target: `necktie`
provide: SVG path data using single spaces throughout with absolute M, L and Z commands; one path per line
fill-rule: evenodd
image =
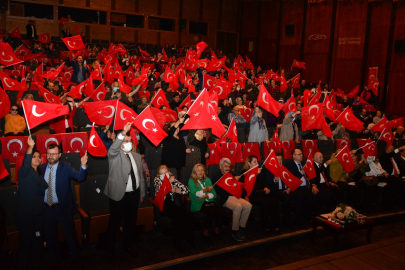
M 391 162 L 393 166 L 394 173 L 395 177 L 398 177 L 398 171 L 395 163 L 394 162 L 393 158 L 391 158 Z
M 135 174 L 133 169 L 131 160 L 129 156 L 129 154 L 126 154 L 127 157 L 130 163 L 131 169 L 130 168 L 130 173 L 132 181 L 132 187 L 134 191 L 137 189 L 136 184 L 136 179 Z
M 310 184 L 306 176 L 306 175 L 301 173 L 302 167 L 302 166 L 299 162 L 298 165 L 300 172 L 303 176 L 306 182 L 307 187 L 310 188 Z
M 321 174 L 327 186 L 329 186 L 329 184 L 325 174 L 323 173 L 325 172 L 321 172 Z M 318 168 L 321 169 L 321 165 L 319 165 Z
M 50 171 L 48 179 L 48 183 L 47 198 L 47 203 L 50 207 L 53 203 L 53 196 L 52 192 L 53 186 L 53 167 L 50 167 Z

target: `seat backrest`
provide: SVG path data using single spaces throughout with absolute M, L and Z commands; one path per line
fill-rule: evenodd
M 209 165 L 208 170 L 208 176 L 211 180 L 212 178 L 212 177 L 218 173 L 220 169 L 219 168 L 219 164 L 212 164 L 214 165 Z
M 161 161 L 162 147 L 157 148 L 151 147 L 146 147 L 145 150 L 145 160 L 148 166 L 149 170 L 156 169 L 161 165 Z
M 89 176 L 86 181 L 82 182 L 80 185 L 80 197 L 81 205 L 82 209 L 86 212 L 98 209 L 109 209 L 109 200 L 107 196 L 103 192 L 108 179 L 108 175 L 98 175 L 96 176 Z
M 184 185 L 188 185 L 188 182 L 191 177 L 192 172 L 193 168 L 194 167 L 182 167 L 181 170 L 181 181 Z
M 244 162 L 237 162 L 239 163 L 235 163 L 234 175 L 236 176 L 240 175 L 240 173 L 244 165 Z
M 81 158 L 79 153 L 63 153 L 60 159 L 61 163 L 62 162 L 70 163 L 73 168 L 78 171 L 80 170 L 81 162 Z
M 318 140 L 318 148 L 321 153 L 325 156 L 329 156 L 333 154 L 335 150 L 334 141 L 330 140 Z
M 243 128 L 237 128 L 238 142 L 241 143 L 245 143 L 246 141 L 246 136 L 245 132 Z
M 109 165 L 108 158 L 106 157 L 97 157 L 89 155 L 88 156 L 88 176 L 103 175 L 108 175 L 109 173 Z
M 8 226 L 14 224 L 15 224 L 15 218 L 16 206 L 18 198 L 18 194 L 17 187 L 15 186 L 10 186 L 12 187 L 8 187 L 0 188 L 0 204 L 2 209 L 3 207 L 5 218 L 5 225 Z
M 76 127 L 84 127 L 89 124 L 90 125 L 92 124 L 87 116 L 84 111 L 84 108 L 77 108 L 76 113 L 73 120 Z
M 8 159 L 3 159 L 4 165 L 6 169 L 7 170 L 9 175 L 0 180 L 0 186 L 1 188 L 8 187 L 12 186 L 12 182 L 10 168 L 10 164 Z

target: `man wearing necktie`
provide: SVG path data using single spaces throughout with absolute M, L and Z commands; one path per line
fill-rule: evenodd
M 62 155 L 60 146 L 56 144 L 50 144 L 47 148 L 47 163 L 41 165 L 41 171 L 44 172 L 44 180 L 48 183 L 48 187 L 45 192 L 44 201 L 44 228 L 46 241 L 53 261 L 53 269 L 59 269 L 61 261 L 58 245 L 58 224 L 60 224 L 67 242 L 72 259 L 74 261 L 76 269 L 82 269 L 79 259 L 79 244 L 75 228 L 73 215 L 76 211 L 76 204 L 71 187 L 71 178 L 80 182 L 87 180 L 87 152 L 81 159 L 81 167 L 79 173 L 68 163 L 58 161 Z
M 306 229 L 308 227 L 303 223 L 304 219 L 304 216 L 309 219 L 313 211 L 313 196 L 310 189 L 310 185 L 308 180 L 303 169 L 304 164 L 303 159 L 303 152 L 299 149 L 294 149 L 292 153 L 293 159 L 286 160 L 284 165 L 288 171 L 292 172 L 291 173 L 302 181 L 302 183 L 292 194 L 291 199 L 295 201 L 295 213 L 294 224 L 302 229 Z
M 328 213 L 334 210 L 334 209 L 338 204 L 343 203 L 344 190 L 340 188 L 337 184 L 333 183 L 328 171 L 328 167 L 332 162 L 332 160 L 328 160 L 327 162 L 323 163 L 323 154 L 317 151 L 313 156 L 315 172 L 316 172 L 316 177 L 310 180 L 312 193 L 315 198 L 314 212 L 316 216 L 322 214 L 322 210 L 325 205 L 326 208 L 323 213 Z
M 116 235 L 122 218 L 124 218 L 124 239 L 122 247 L 124 251 L 133 256 L 137 256 L 135 252 L 132 248 L 133 232 L 135 228 L 136 224 L 138 209 L 145 196 L 145 181 L 142 172 L 142 161 L 140 155 L 132 151 L 133 145 L 132 139 L 129 133 L 131 127 L 131 123 L 127 123 L 118 135 L 108 151 L 109 167 L 110 169 L 108 179 L 103 193 L 110 199 L 110 216 L 107 233 L 108 241 L 108 245 L 107 249 L 109 262 L 116 262 L 115 248 L 116 240 Z

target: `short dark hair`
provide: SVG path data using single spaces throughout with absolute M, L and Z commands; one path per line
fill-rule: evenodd
M 296 148 L 292 151 L 292 155 L 294 155 L 296 150 L 301 150 Z
M 61 153 L 61 149 L 60 145 L 56 144 L 50 144 L 49 146 L 48 144 L 47 150 L 50 149 L 58 148 L 56 149 L 58 149 L 58 153 Z
M 275 152 L 276 157 L 277 156 L 281 156 L 282 158 L 282 156 L 281 152 Z
M 181 95 L 177 92 L 176 91 L 173 95 L 173 99 L 174 98 L 178 96 L 179 96 Z

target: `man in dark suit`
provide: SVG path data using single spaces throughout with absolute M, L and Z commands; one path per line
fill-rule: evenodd
M 310 180 L 312 193 L 315 198 L 315 202 L 314 209 L 315 215 L 320 215 L 322 210 L 325 205 L 326 207 L 326 212 L 330 212 L 334 210 L 333 207 L 338 204 L 343 202 L 344 190 L 340 188 L 337 184 L 333 183 L 331 178 L 329 174 L 328 167 L 332 162 L 332 160 L 328 160 L 327 162 L 323 163 L 323 154 L 317 151 L 313 156 L 314 166 L 316 174 L 316 177 Z
M 73 59 L 70 63 L 73 68 L 73 73 L 71 77 L 71 82 L 76 83 L 77 85 L 81 83 L 86 80 L 88 75 L 90 75 L 89 70 L 87 66 L 88 65 L 83 62 L 83 58 L 80 54 L 76 59 L 77 60 Z M 67 60 L 67 63 L 69 63 L 69 60 Z
M 309 218 L 313 211 L 312 208 L 313 201 L 313 197 L 311 191 L 309 182 L 307 178 L 303 169 L 304 164 L 303 161 L 303 155 L 301 149 L 294 149 L 292 153 L 293 159 L 291 160 L 287 160 L 284 165 L 288 171 L 290 171 L 293 175 L 302 180 L 301 186 L 296 189 L 292 194 L 292 199 L 296 201 L 295 218 L 294 224 L 303 229 L 307 229 L 307 226 L 303 224 L 304 215 Z
M 29 20 L 27 25 L 26 26 L 26 33 L 27 39 L 32 40 L 36 39 L 38 38 L 36 29 L 35 25 L 34 25 L 32 20 Z
M 133 233 L 136 224 L 138 209 L 140 205 L 143 201 L 145 196 L 145 182 L 143 174 L 142 160 L 140 155 L 132 151 L 133 147 L 133 143 L 129 131 L 131 127 L 130 121 L 124 127 L 121 133 L 117 135 L 116 139 L 108 151 L 109 167 L 109 176 L 103 193 L 110 199 L 110 216 L 107 233 L 108 235 L 108 260 L 112 263 L 116 262 L 115 248 L 117 232 L 121 221 L 124 217 L 124 239 L 122 247 L 125 252 L 136 257 L 136 252 L 132 249 Z
M 87 177 L 87 152 L 81 159 L 81 167 L 78 173 L 69 163 L 59 162 L 61 155 L 61 147 L 56 144 L 52 144 L 47 147 L 47 159 L 48 163 L 40 166 L 45 180 L 49 184 L 45 192 L 44 205 L 44 227 L 46 240 L 56 269 L 58 269 L 61 260 L 58 245 L 58 224 L 60 224 L 67 242 L 72 258 L 75 263 L 76 269 L 82 269 L 79 259 L 79 245 L 75 229 L 73 216 L 76 208 L 76 203 L 74 200 L 70 179 L 74 179 L 80 182 L 85 181 Z
M 281 207 L 283 215 L 283 223 L 285 227 L 291 228 L 291 218 L 289 206 L 290 206 L 290 202 L 292 195 L 292 193 L 290 189 L 286 187 L 280 177 L 275 177 L 270 171 L 263 167 L 265 178 L 267 180 L 269 188 L 271 189 L 271 193 L 281 202 L 282 207 Z M 281 167 L 283 158 L 280 152 L 276 152 L 277 161 Z

